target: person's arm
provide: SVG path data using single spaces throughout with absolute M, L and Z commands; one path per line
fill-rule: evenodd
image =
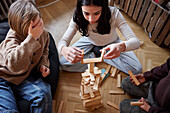
M 170 113 L 170 111 L 168 110 L 164 110 L 166 109 L 156 106 L 151 106 L 148 112 L 149 113 Z
M 76 63 L 82 60 L 83 56 L 82 55 L 82 50 L 80 48 L 74 47 L 68 47 L 72 39 L 76 33 L 78 29 L 77 26 L 77 25 L 74 21 L 73 23 L 73 18 L 70 23 L 68 28 L 65 33 L 61 39 L 58 44 L 58 48 L 59 54 L 64 56 L 66 60 L 70 62 L 71 63 Z
M 78 30 L 77 25 L 73 20 L 72 18 L 67 29 L 62 38 L 59 40 L 57 48 L 60 55 L 62 55 L 61 52 L 62 48 L 64 47 L 68 47 L 70 43 L 77 31 Z
M 134 50 L 139 48 L 140 46 L 140 42 L 139 40 L 134 33 L 125 20 L 123 16 L 118 9 L 115 9 L 115 13 L 116 11 L 115 16 L 116 21 L 115 24 L 116 26 L 120 31 L 126 40 L 127 41 L 123 41 L 126 47 L 126 49 L 124 50 L 129 51 Z
M 10 72 L 18 74 L 21 74 L 27 71 L 31 63 L 30 60 L 31 60 L 30 57 L 34 52 L 38 50 L 41 46 L 38 41 L 35 40 L 32 36 L 33 35 L 28 35 L 26 38 L 23 42 L 20 42 L 17 37 L 12 36 L 8 37 L 8 34 L 7 36 L 8 38 L 2 43 L 0 48 L 1 48 L 3 56 L 3 64 Z M 9 35 L 14 31 L 10 30 L 8 31 L 11 33 L 8 33 Z
M 143 74 L 147 81 L 158 81 L 167 76 L 170 69 L 170 58 L 167 58 L 169 59 L 165 62 L 167 63 L 165 63 L 160 66 L 158 66 L 154 68 L 150 71 L 148 71 Z
M 49 40 L 50 42 L 49 38 L 49 34 L 48 33 L 44 31 L 45 33 L 44 34 L 47 40 L 46 39 L 44 50 L 40 60 L 37 65 L 38 72 L 39 70 L 45 78 L 50 72 L 49 67 L 49 65 L 50 65 L 48 57 L 49 53 Z

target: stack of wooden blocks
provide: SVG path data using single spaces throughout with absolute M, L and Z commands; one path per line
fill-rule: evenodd
M 81 89 L 80 96 L 83 101 L 83 106 L 89 110 L 89 111 L 93 111 L 93 110 L 102 106 L 102 99 L 99 88 L 101 80 L 101 73 L 103 72 L 93 65 L 98 62 L 102 62 L 103 60 L 103 56 L 105 52 L 103 50 L 100 58 L 93 58 L 87 59 L 83 59 L 81 63 L 84 64 L 90 63 L 88 65 L 88 69 L 83 73 L 82 74 L 82 79 L 80 89 Z M 84 55 L 84 52 L 83 53 Z

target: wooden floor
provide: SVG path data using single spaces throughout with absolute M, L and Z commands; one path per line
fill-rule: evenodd
M 127 94 L 123 95 L 111 95 L 109 94 L 109 90 L 117 89 L 116 84 L 116 78 L 114 78 L 108 77 L 103 83 L 100 88 L 101 89 L 101 93 L 103 100 L 103 107 L 100 108 L 92 112 L 89 112 L 83 107 L 82 102 L 79 95 L 80 91 L 81 76 L 80 73 L 73 73 L 61 71 L 55 96 L 56 102 L 56 111 L 58 110 L 60 102 L 64 101 L 63 107 L 62 109 L 62 113 L 119 113 L 119 111 L 105 104 L 108 100 L 118 105 L 119 107 L 119 103 L 124 99 L 132 98 Z M 45 0 L 46 1 L 38 4 L 40 10 L 42 14 L 42 17 L 44 21 L 46 29 L 52 34 L 55 40 L 56 46 L 59 39 L 60 39 L 67 28 L 75 7 L 76 1 L 77 0 L 57 0 L 59 1 L 52 0 L 48 0 L 48 2 Z M 147 33 L 145 33 L 144 29 L 134 21 L 125 14 L 122 12 L 123 15 L 125 19 L 136 35 L 139 39 L 140 41 L 144 41 L 144 45 L 137 50 L 134 51 L 134 52 L 143 66 L 143 72 L 147 71 L 156 66 L 160 65 L 165 62 L 168 57 L 170 57 L 170 52 L 168 48 L 163 48 L 159 47 L 151 41 L 150 40 Z M 106 68 L 107 64 L 103 63 L 98 63 L 97 65 L 100 69 L 102 68 Z M 78 32 L 74 39 L 71 43 L 72 44 L 78 39 L 81 37 Z M 118 34 L 121 39 L 123 39 L 123 37 L 117 29 Z M 121 72 L 123 76 L 123 78 L 127 76 L 127 75 Z M 47 5 L 49 4 L 49 6 L 43 7 L 41 6 Z M 50 3 L 54 3 L 52 4 L 50 6 Z

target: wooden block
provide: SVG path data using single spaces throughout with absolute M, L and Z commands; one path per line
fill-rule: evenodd
M 119 87 L 120 89 L 122 81 L 122 77 L 121 74 L 118 74 L 117 79 L 117 87 Z
M 140 105 L 138 106 L 145 104 L 142 102 L 130 102 L 131 105 Z
M 140 41 L 140 47 L 142 47 L 144 43 L 144 41 Z
M 119 107 L 115 104 L 109 101 L 108 100 L 106 104 L 118 110 L 119 110 Z
M 82 55 L 84 59 L 84 50 L 82 50 Z M 83 64 L 83 58 L 81 61 L 81 64 Z
M 88 92 L 90 93 L 90 97 L 92 98 L 96 97 L 95 96 L 91 88 L 91 86 L 88 86 Z
M 133 72 L 132 74 L 131 70 L 128 71 L 129 74 L 136 84 L 137 85 L 139 85 L 140 84 L 138 80 L 136 78 L 134 74 L 133 76 Z
M 91 81 L 95 81 L 95 75 L 91 73 L 90 72 L 90 77 Z
M 103 62 L 103 59 L 105 52 L 103 49 L 100 57 L 101 62 Z
M 94 63 L 91 63 L 87 66 L 89 66 L 89 71 L 90 73 L 94 73 Z
M 121 90 L 110 90 L 109 93 L 111 94 L 120 95 L 124 95 L 125 94 L 123 90 L 119 89 Z
M 100 96 L 99 96 L 86 100 L 84 100 L 83 103 L 84 107 L 87 107 L 95 105 L 99 105 L 103 102 L 101 101 L 102 97 Z
M 84 95 L 84 85 L 81 85 L 80 88 L 82 95 Z
M 116 75 L 119 71 L 117 68 L 113 68 L 112 70 L 111 77 L 115 77 Z
M 100 81 L 100 77 L 101 79 L 100 75 L 96 75 L 96 80 L 94 84 L 93 89 L 98 90 L 99 85 Z
M 60 103 L 58 110 L 58 112 L 56 113 L 62 113 L 62 110 L 64 102 L 65 101 L 61 100 Z
M 93 63 L 102 62 L 101 59 L 102 58 L 91 58 L 87 59 L 83 59 L 83 63 L 81 64 Z

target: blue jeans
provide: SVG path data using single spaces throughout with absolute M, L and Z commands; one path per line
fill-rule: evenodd
M 49 84 L 44 82 L 41 78 L 35 79 L 34 77 L 30 76 L 20 84 L 19 85 L 15 85 L 1 78 L 0 79 L 0 112 L 7 113 L 19 113 L 16 102 L 15 96 L 17 96 L 21 98 L 29 101 L 30 103 L 31 101 L 30 112 L 33 113 L 52 113 L 52 102 L 51 89 Z

